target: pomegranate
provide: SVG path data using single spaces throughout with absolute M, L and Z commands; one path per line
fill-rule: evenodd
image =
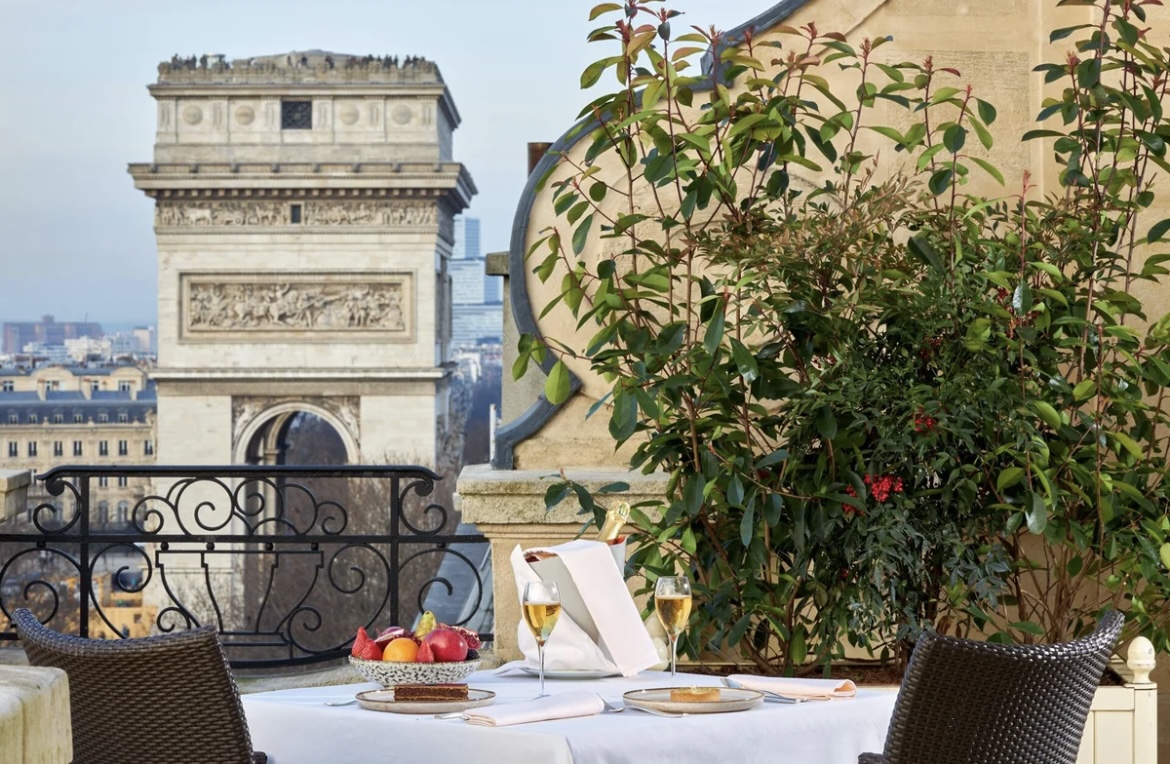
M 429 644 L 437 662 L 461 662 L 465 660 L 469 649 L 466 639 L 456 631 L 446 628 L 436 628 L 425 636 L 424 641 Z

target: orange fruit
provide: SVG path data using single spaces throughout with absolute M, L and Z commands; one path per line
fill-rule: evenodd
M 418 645 L 412 638 L 402 637 L 393 640 L 386 645 L 383 652 L 382 661 L 405 662 L 415 662 L 418 650 Z

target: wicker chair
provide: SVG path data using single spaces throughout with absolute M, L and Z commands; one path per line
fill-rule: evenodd
M 12 617 L 31 665 L 52 666 L 66 670 L 71 700 L 74 764 L 265 764 L 268 758 L 262 753 L 254 753 L 238 693 L 215 630 L 209 627 L 154 637 L 119 640 L 93 640 L 58 633 L 45 627 L 26 609 L 17 609 Z
M 919 639 L 908 666 L 893 713 L 883 754 L 862 754 L 858 764 L 1075 764 L 1088 713 L 1097 687 L 1125 619 L 1116 610 L 1105 615 L 1092 635 L 1069 643 L 1041 645 L 999 645 L 949 638 L 927 632 Z

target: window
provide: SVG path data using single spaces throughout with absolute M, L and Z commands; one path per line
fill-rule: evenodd
M 98 423 L 108 423 L 109 420 L 108 413 L 104 412 L 100 412 L 98 416 Z
M 46 392 L 60 390 L 60 381 L 54 380 L 48 380 L 44 382 L 44 388 Z
M 124 380 L 120 381 L 119 380 L 118 389 L 121 392 L 130 392 L 132 389 L 131 381 Z
M 5 380 L 0 383 L 0 391 L 5 392 L 14 392 L 14 382 L 10 380 Z
M 98 481 L 99 487 L 104 488 L 108 487 L 108 476 L 100 476 Z
M 53 416 L 53 420 L 54 424 L 62 424 L 64 420 L 63 414 L 59 413 L 55 413 Z
M 59 457 L 63 456 L 63 443 L 60 441 L 54 441 L 53 446 L 53 457 Z
M 98 391 L 100 388 L 100 383 L 96 380 L 90 380 L 90 391 Z
M 308 130 L 312 128 L 312 101 L 296 101 L 288 100 L 281 103 L 281 128 L 285 130 Z
M 145 440 L 144 443 L 144 454 L 149 456 L 154 454 L 154 448 L 152 440 Z
M 118 443 L 118 456 L 128 456 L 128 442 L 124 440 L 120 440 Z
M 121 524 L 127 523 L 129 519 L 129 506 L 127 501 L 120 501 L 117 506 L 117 522 Z
M 99 524 L 104 525 L 109 521 L 109 505 L 107 501 L 102 501 L 98 503 L 98 520 Z
M 290 223 L 295 224 L 300 224 L 302 221 L 302 204 L 290 204 Z
M 8 419 L 9 424 L 19 424 L 19 419 L 18 414 L 10 413 Z
M 122 488 L 126 488 L 128 485 L 128 476 L 118 476 L 117 483 L 118 487 Z
M 84 422 L 84 415 L 78 411 L 73 414 L 73 422 L 79 424 Z
M 81 441 L 73 441 L 73 456 L 83 456 L 83 447 Z
M 27 451 L 28 457 L 36 457 L 38 454 L 38 445 L 36 441 L 30 441 L 27 445 Z
M 30 412 L 27 416 L 27 424 L 38 424 L 38 418 L 35 413 Z
M 19 456 L 18 443 L 14 442 L 9 442 L 8 447 L 8 456 L 11 458 L 15 458 Z
M 122 411 L 118 413 L 118 422 L 123 424 L 128 423 L 129 419 L 127 412 Z
M 109 450 L 108 441 L 99 441 L 99 456 L 109 456 Z

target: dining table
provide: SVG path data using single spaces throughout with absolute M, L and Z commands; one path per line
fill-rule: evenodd
M 409 715 L 368 710 L 350 702 L 357 693 L 380 688 L 377 684 L 360 683 L 247 694 L 241 698 L 255 750 L 266 752 L 270 764 L 431 764 L 486 762 L 517 762 L 524 764 L 703 764 L 718 762 L 785 764 L 856 764 L 860 752 L 881 752 L 896 697 L 896 688 L 860 688 L 854 698 L 794 703 L 769 701 L 748 710 L 674 717 L 655 716 L 630 708 L 617 712 L 496 727 L 472 725 L 462 718 L 437 718 L 437 714 Z M 720 677 L 695 674 L 645 671 L 631 677 L 546 679 L 546 694 L 591 691 L 614 708 L 623 707 L 623 693 L 638 689 L 721 686 Z M 536 677 L 480 670 L 466 680 L 469 687 L 495 692 L 495 705 L 524 702 L 539 694 Z

